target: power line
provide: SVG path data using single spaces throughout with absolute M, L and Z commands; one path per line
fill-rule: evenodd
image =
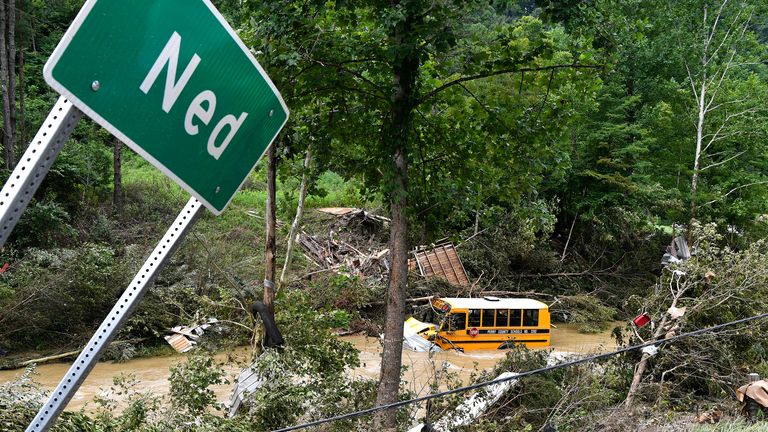
M 378 406 L 363 410 L 319 420 L 276 430 L 272 432 L 285 432 L 302 429 L 313 426 L 362 416 L 423 401 L 472 390 L 529 376 L 603 359 L 634 350 L 650 346 L 670 343 L 680 339 L 699 335 L 743 323 L 768 318 L 768 312 L 758 315 L 741 319 L 674 336 L 658 341 L 644 343 L 620 349 L 612 352 L 601 354 L 520 373 L 514 376 L 479 383 L 411 399 Z

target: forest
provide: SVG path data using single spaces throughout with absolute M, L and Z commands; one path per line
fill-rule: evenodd
M 656 341 L 659 352 L 632 350 L 602 360 L 524 377 L 470 423 L 450 429 L 466 431 L 765 431 L 767 426 L 745 424 L 735 393 L 751 373 L 768 376 L 768 321 L 756 320 L 664 344 L 665 338 L 766 313 L 768 300 L 768 1 L 756 0 L 210 0 L 274 82 L 290 111 L 290 118 L 226 210 L 219 216 L 204 212 L 101 359 L 112 363 L 173 354 L 164 337 L 171 328 L 217 318 L 223 331 L 202 341 L 169 371 L 169 393 L 161 398 L 128 376 L 114 377 L 120 403 L 101 399 L 94 409 L 63 412 L 52 431 L 270 431 L 414 398 L 403 348 L 403 321 L 419 312 L 418 298 L 492 295 L 535 298 L 549 304 L 554 326 L 575 324 L 583 334 L 609 332 L 618 348 Z M 19 379 L 0 383 L 0 430 L 24 431 L 48 396 L 25 361 L 79 350 L 86 344 L 189 198 L 189 194 L 106 130 L 84 116 L 75 128 L 0 253 L 0 369 L 21 368 Z M 59 96 L 43 79 L 43 67 L 85 0 L 3 0 L 0 10 L 0 90 L 2 94 L 2 183 L 13 182 L 12 172 Z M 477 389 L 309 428 L 322 431 L 409 430 L 417 423 L 446 418 Z M 490 380 L 502 373 L 533 371 L 549 364 L 548 350 L 512 348 L 495 364 L 464 378 L 435 361 L 428 394 Z M 248 363 L 265 381 L 234 416 L 227 416 L 211 387 L 229 384 L 220 355 L 247 347 Z M 408 264 L 417 248 L 449 241 L 457 247 L 471 284 L 458 286 L 418 275 Z M 299 240 L 310 236 L 366 256 L 377 255 L 377 271 L 358 271 L 347 261 L 319 268 Z M 381 369 L 368 379 L 349 372 L 367 364 L 358 348 L 340 335 L 365 334 L 379 342 Z M 261 320 L 248 305 L 264 302 L 286 341 L 283 347 L 270 347 Z M 317 211 L 326 208 L 360 208 L 377 217 L 358 223 Z M 661 263 L 670 246 L 685 241 L 691 255 Z M 639 329 L 631 320 L 646 313 L 653 324 Z

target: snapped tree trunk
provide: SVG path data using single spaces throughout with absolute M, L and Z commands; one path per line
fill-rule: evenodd
M 286 256 L 279 281 L 278 288 L 284 287 L 286 275 L 292 259 L 292 254 L 295 243 L 295 236 L 302 219 L 304 210 L 304 205 L 308 189 L 310 174 L 309 169 L 312 157 L 311 143 L 307 149 L 304 161 L 302 177 L 296 213 L 289 233 L 286 252 Z
M 388 283 L 384 338 L 381 369 L 376 404 L 381 405 L 393 403 L 398 399 L 402 361 L 403 329 L 405 314 L 405 302 L 408 270 L 407 266 L 408 248 L 407 242 L 408 142 L 415 104 L 416 78 L 420 64 L 418 56 L 415 51 L 418 44 L 411 40 L 413 29 L 413 17 L 409 17 L 395 28 L 394 35 L 396 49 L 399 53 L 393 67 L 394 95 L 388 118 L 385 122 L 382 139 L 383 148 L 391 150 L 391 178 L 389 186 L 389 197 L 391 212 L 390 239 L 390 249 L 391 265 Z M 381 411 L 376 415 L 374 430 L 396 431 L 396 409 Z
M 122 159 L 121 155 L 122 143 L 119 139 L 114 138 L 113 157 L 113 207 L 116 215 L 121 216 L 123 212 L 123 202 L 122 179 Z
M 276 246 L 275 238 L 276 226 L 276 207 L 275 203 L 276 195 L 276 141 L 269 148 L 267 154 L 267 187 L 266 210 L 265 218 L 266 220 L 265 269 L 264 284 L 263 303 L 268 309 L 270 314 L 274 315 L 274 308 L 275 286 L 274 286 Z

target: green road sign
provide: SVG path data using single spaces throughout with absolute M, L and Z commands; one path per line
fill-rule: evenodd
M 45 66 L 44 75 L 49 85 L 70 99 L 73 104 L 176 181 L 217 215 L 225 208 L 264 152 L 287 121 L 288 110 L 277 89 L 261 67 L 209 0 L 88 0 Z

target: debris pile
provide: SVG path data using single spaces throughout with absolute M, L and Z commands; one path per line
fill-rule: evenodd
M 318 211 L 328 214 L 334 215 L 338 217 L 337 223 L 330 228 L 327 236 L 314 236 L 302 230 L 297 237 L 297 242 L 301 245 L 305 256 L 323 270 L 335 271 L 336 273 L 365 278 L 373 278 L 380 279 L 385 277 L 389 270 L 389 249 L 376 240 L 376 233 L 381 232 L 391 220 L 387 218 L 376 215 L 361 209 L 347 208 L 325 208 Z M 365 235 L 366 240 L 360 240 Z M 363 245 L 359 243 L 368 243 Z
M 352 223 L 363 225 L 371 225 L 377 229 L 390 223 L 391 219 L 368 212 L 362 209 L 354 208 L 319 208 L 320 212 L 337 216 L 341 218 L 342 223 L 348 225 Z
M 181 353 L 184 353 L 192 349 L 197 343 L 206 330 L 207 330 L 219 322 L 216 318 L 210 318 L 203 324 L 192 326 L 177 326 L 170 329 L 174 334 L 163 337 L 175 350 Z

